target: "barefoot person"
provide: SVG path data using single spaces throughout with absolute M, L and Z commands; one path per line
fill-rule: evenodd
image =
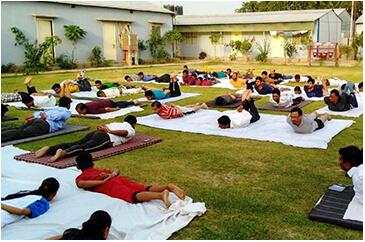
M 158 101 L 154 101 L 151 105 L 152 111 L 160 116 L 161 118 L 166 119 L 172 119 L 182 117 L 185 115 L 193 113 L 201 109 L 208 109 L 208 106 L 204 103 L 198 103 L 193 105 L 189 105 L 184 107 L 176 106 L 172 104 L 168 105 L 163 105 L 159 102 Z
M 94 168 L 94 165 L 92 161 L 92 156 L 88 153 L 82 153 L 76 158 L 77 168 L 83 172 L 76 178 L 76 183 L 78 187 L 87 190 L 104 194 L 114 198 L 117 198 L 134 204 L 152 200 L 162 200 L 166 207 L 169 208 L 171 204 L 169 200 L 169 192 L 174 193 L 179 199 L 185 199 L 186 194 L 182 189 L 173 184 L 163 185 L 144 186 L 133 181 L 124 176 L 119 176 L 119 170 L 112 171 Z
M 309 78 L 306 85 L 304 86 L 304 90 L 306 94 L 309 98 L 314 97 L 323 97 L 327 95 L 328 93 L 327 84 L 328 84 L 326 79 L 322 80 L 322 84 L 321 85 L 317 84 L 315 84 L 315 80 L 311 77 L 309 75 L 308 79 Z
M 78 153 L 86 151 L 89 152 L 103 149 L 110 146 L 110 145 L 115 146 L 128 142 L 135 134 L 135 126 L 137 122 L 136 116 L 128 115 L 122 123 L 118 122 L 113 123 L 106 125 L 99 125 L 96 131 L 91 132 L 79 140 L 72 143 L 62 143 L 51 147 L 47 146 L 44 147 L 34 153 L 34 158 L 39 158 L 47 155 L 52 156 L 49 160 L 49 162 L 54 162 L 64 157 L 78 154 Z
M 325 122 L 331 120 L 331 117 L 328 113 L 320 115 L 316 112 L 308 115 L 303 115 L 303 113 L 301 109 L 297 107 L 291 109 L 290 113 L 287 118 L 287 123 L 293 128 L 294 132 L 299 133 L 311 133 L 318 130 L 323 128 Z
M 340 112 L 347 111 L 353 108 L 357 108 L 358 106 L 357 100 L 355 95 L 353 92 L 349 94 L 348 95 L 345 91 L 340 94 L 338 90 L 334 89 L 330 91 L 330 95 L 329 96 L 324 98 L 324 102 L 328 105 L 328 109 L 332 111 L 338 111 Z
M 290 93 L 281 93 L 279 89 L 275 88 L 273 91 L 271 96 L 270 97 L 269 102 L 273 107 L 280 108 L 287 108 L 293 105 L 293 95 Z
M 89 114 L 98 114 L 116 111 L 130 106 L 134 106 L 139 104 L 141 103 L 137 100 L 125 101 L 120 101 L 116 102 L 109 100 L 95 100 L 97 101 L 93 101 L 85 103 L 81 103 L 77 104 L 75 108 L 78 113 L 82 115 Z

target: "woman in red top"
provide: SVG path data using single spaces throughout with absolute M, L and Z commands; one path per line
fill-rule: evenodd
M 119 176 L 119 170 L 112 171 L 94 168 L 94 165 L 92 161 L 92 156 L 88 153 L 83 153 L 76 157 L 77 168 L 81 170 L 82 172 L 76 179 L 77 186 L 84 189 L 105 194 L 114 198 L 118 198 L 131 203 L 138 203 L 157 199 L 163 201 L 167 209 L 171 204 L 169 200 L 169 192 L 172 192 L 181 199 L 185 199 L 186 193 L 180 188 L 173 184 L 164 185 L 146 186 L 137 183 L 130 180 L 126 177 Z

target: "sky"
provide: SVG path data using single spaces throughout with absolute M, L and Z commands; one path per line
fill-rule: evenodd
M 168 4 L 182 5 L 183 9 L 184 15 L 205 15 L 210 14 L 208 15 L 223 14 L 230 14 L 234 13 L 234 10 L 240 7 L 242 2 L 243 1 L 173 1 L 169 0 L 171 1 L 166 0 L 168 1 L 159 1 L 161 5 Z

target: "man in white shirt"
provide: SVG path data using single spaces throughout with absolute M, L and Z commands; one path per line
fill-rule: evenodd
M 141 87 L 131 88 L 127 88 L 123 86 L 119 86 L 121 87 L 114 87 L 101 90 L 97 92 L 97 96 L 100 97 L 106 97 L 110 98 L 119 97 L 123 95 L 137 94 L 140 93 L 144 92 L 142 88 Z
M 354 186 L 355 196 L 362 205 L 363 201 L 363 157 L 362 150 L 355 146 L 349 146 L 340 149 L 339 152 L 340 167 L 343 169 L 352 180 L 353 186 Z
M 293 95 L 290 93 L 284 93 L 286 92 L 281 93 L 280 90 L 275 88 L 272 93 L 269 100 L 270 104 L 274 107 L 281 108 L 287 108 L 293 105 Z
M 116 146 L 128 142 L 135 134 L 135 127 L 137 120 L 135 116 L 129 115 L 124 119 L 124 122 L 115 122 L 110 124 L 98 126 L 96 131 L 91 132 L 79 140 L 72 143 L 64 143 L 50 147 L 46 146 L 35 152 L 34 157 L 39 158 L 47 155 L 52 156 L 49 160 L 49 162 L 54 162 L 58 160 L 67 156 L 72 156 L 77 154 L 81 152 L 90 152 L 103 149 L 110 146 Z

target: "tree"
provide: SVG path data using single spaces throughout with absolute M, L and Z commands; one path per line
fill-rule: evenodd
M 294 54 L 298 52 L 298 51 L 294 42 L 287 40 L 286 39 L 284 46 L 284 51 L 285 57 L 286 55 L 289 59 L 289 63 L 291 60 L 291 59 L 294 55 Z
M 150 51 L 152 57 L 157 60 L 165 60 L 170 58 L 169 54 L 165 49 L 165 44 L 166 40 L 160 35 L 160 31 L 157 29 L 153 29 L 149 40 L 147 41 Z
M 171 30 L 167 32 L 166 32 L 164 36 L 165 41 L 172 44 L 173 50 L 173 55 L 174 57 L 178 57 L 180 53 L 180 44 L 183 40 L 183 35 L 179 32 L 175 30 Z
M 250 39 L 244 39 L 243 41 L 237 40 L 233 41 L 233 40 L 228 44 L 224 45 L 230 47 L 234 52 L 230 57 L 231 60 L 234 60 L 239 52 L 244 56 L 246 57 L 246 61 L 248 60 L 248 56 L 250 53 L 251 52 L 254 40 L 254 38 Z
M 211 33 L 211 35 L 209 37 L 210 40 L 212 45 L 214 46 L 214 57 L 216 57 L 216 45 L 218 44 L 221 37 L 221 34 L 219 33 Z
M 76 60 L 74 54 L 75 54 L 76 46 L 77 42 L 85 37 L 87 33 L 87 31 L 86 31 L 79 26 L 75 25 L 64 25 L 65 31 L 65 36 L 71 41 L 73 46 L 71 55 L 71 59 L 72 63 L 76 63 Z

